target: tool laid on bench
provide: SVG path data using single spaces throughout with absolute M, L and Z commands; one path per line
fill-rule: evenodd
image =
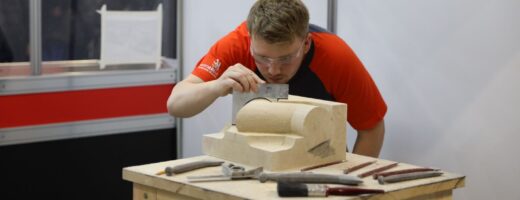
M 345 174 L 348 174 L 363 168 L 376 162 L 376 160 L 372 161 L 371 161 L 360 164 L 343 170 L 344 175 Z
M 350 185 L 358 185 L 364 181 L 360 178 L 353 176 L 341 174 L 340 175 L 326 174 L 315 173 L 305 172 L 295 172 L 293 173 L 259 173 L 258 179 L 262 182 L 270 181 L 281 182 L 311 183 L 335 184 Z
M 235 165 L 230 163 L 223 163 L 222 166 L 222 174 L 215 175 L 195 176 L 188 176 L 187 178 L 189 182 L 199 182 L 220 181 L 224 181 L 248 179 L 257 179 L 261 182 L 271 181 L 280 182 L 314 183 L 334 184 L 353 185 L 358 185 L 364 181 L 358 177 L 347 175 L 318 174 L 307 172 L 279 173 L 264 173 L 262 167 L 247 170 L 246 171 L 244 167 Z
M 434 177 L 440 176 L 444 173 L 443 172 L 437 171 L 423 171 L 419 172 L 415 172 L 400 174 L 391 175 L 387 176 L 379 176 L 377 181 L 381 184 L 394 183 L 411 180 Z
M 248 179 L 255 178 L 259 173 L 263 171 L 263 167 L 254 168 L 256 169 L 247 170 L 246 171 L 244 167 L 235 165 L 231 163 L 226 163 L 222 164 L 222 174 L 218 175 L 196 176 L 188 176 L 187 178 L 189 182 L 197 182 L 220 181 L 225 181 L 243 179 Z
M 392 168 L 396 167 L 398 165 L 397 161 L 396 163 L 394 163 L 377 168 L 361 174 L 357 176 L 361 178 L 362 178 L 373 175 L 374 174 L 379 173 Z
M 408 169 L 396 170 L 394 171 L 382 172 L 374 174 L 373 173 L 373 178 L 376 179 L 381 176 L 385 177 L 387 176 L 400 174 L 404 174 L 416 172 L 433 171 L 438 171 L 441 169 L 427 168 L 412 168 Z
M 207 167 L 218 166 L 225 162 L 221 161 L 209 160 L 200 160 L 202 161 L 198 161 L 186 163 L 171 167 L 170 166 L 165 168 L 165 170 L 159 172 L 155 175 L 161 175 L 166 174 L 167 176 L 171 176 L 175 174 L 178 174 L 193 170 Z
M 336 161 L 328 163 L 318 165 L 314 166 L 307 167 L 300 170 L 301 172 L 302 170 L 302 172 L 311 170 L 315 169 L 329 166 L 341 163 L 346 162 L 346 160 L 339 160 L 341 161 Z
M 363 194 L 384 193 L 384 190 L 376 189 L 368 189 L 352 187 L 329 187 L 323 184 L 309 184 L 289 182 L 277 182 L 277 192 L 280 197 L 325 197 L 330 195 L 345 196 L 350 196 Z

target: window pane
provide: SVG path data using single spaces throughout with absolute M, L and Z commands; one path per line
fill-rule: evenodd
M 29 12 L 29 0 L 0 0 L 0 63 L 29 61 Z
M 97 11 L 103 5 L 107 5 L 107 10 L 126 10 L 130 11 L 155 10 L 161 2 L 163 5 L 163 21 L 163 56 L 175 58 L 175 32 L 176 21 L 175 14 L 176 12 L 175 1 L 165 0 L 149 0 L 145 1 L 139 0 L 113 0 L 109 1 L 93 0 L 47 0 L 42 2 L 42 57 L 43 61 L 72 60 L 99 59 L 100 55 L 100 15 Z
M 156 10 L 161 3 L 163 8 L 162 43 L 162 57 L 177 59 L 176 43 L 177 33 L 177 0 L 52 0 L 46 0 L 41 2 L 42 54 L 42 75 L 66 72 L 85 71 L 99 71 L 101 27 L 101 15 L 97 12 L 103 5 L 107 5 L 107 10 L 130 11 Z M 0 77 L 11 76 L 31 76 L 31 68 L 29 62 L 29 0 L 0 0 Z M 114 66 L 106 70 L 147 69 L 154 68 L 153 64 L 135 65 Z

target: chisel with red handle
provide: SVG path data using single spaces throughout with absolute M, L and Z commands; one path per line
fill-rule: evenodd
M 289 182 L 277 182 L 277 192 L 280 197 L 325 197 L 330 195 L 345 196 L 351 196 L 365 194 L 384 193 L 384 190 L 376 189 L 369 189 L 350 187 L 329 187 L 323 184 L 309 184 Z

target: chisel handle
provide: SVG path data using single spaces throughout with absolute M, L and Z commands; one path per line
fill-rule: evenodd
M 178 174 L 197 169 L 203 168 L 205 167 L 218 166 L 222 165 L 223 161 L 215 161 L 207 160 L 203 160 L 201 161 L 189 162 L 189 163 L 177 165 L 177 166 L 170 167 L 166 167 L 165 169 L 165 173 L 169 176 L 171 176 L 174 174 Z
M 363 182 L 363 180 L 357 177 L 348 175 L 337 175 L 323 174 L 307 173 L 303 173 L 260 173 L 258 179 L 262 182 L 270 181 L 281 182 L 279 181 L 286 182 L 311 183 L 335 184 L 352 185 L 357 185 Z

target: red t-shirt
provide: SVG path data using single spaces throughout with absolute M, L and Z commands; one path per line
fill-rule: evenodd
M 371 129 L 386 115 L 387 107 L 377 87 L 371 77 L 355 54 L 341 38 L 317 26 L 310 24 L 310 31 L 312 40 L 311 47 L 293 78 L 289 82 L 289 94 L 347 103 L 348 107 L 347 121 L 357 130 Z M 192 74 L 206 81 L 217 79 L 229 66 L 240 63 L 254 71 L 262 78 L 250 53 L 250 40 L 245 21 L 235 29 L 212 46 L 209 51 L 197 64 Z

